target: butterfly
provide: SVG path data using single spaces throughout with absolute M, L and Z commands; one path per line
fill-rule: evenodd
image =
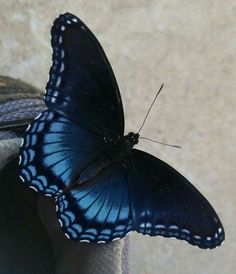
M 173 168 L 159 159 L 143 151 L 133 148 L 139 142 L 139 134 L 131 132 L 124 136 L 124 116 L 121 97 L 116 80 L 108 60 L 101 46 L 89 28 L 77 17 L 69 13 L 61 14 L 55 21 L 51 31 L 51 42 L 53 50 L 52 63 L 49 80 L 47 84 L 44 100 L 48 108 L 39 115 L 28 127 L 23 137 L 19 157 L 19 176 L 23 183 L 38 192 L 55 198 L 57 217 L 66 237 L 75 241 L 85 242 L 104 243 L 116 240 L 124 237 L 133 231 L 152 236 L 172 237 L 186 241 L 201 248 L 213 248 L 220 245 L 224 239 L 224 230 L 220 220 L 210 204 L 191 183 Z

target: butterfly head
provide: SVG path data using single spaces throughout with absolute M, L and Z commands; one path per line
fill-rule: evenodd
M 131 132 L 127 135 L 129 142 L 133 145 L 134 145 L 138 144 L 139 140 L 138 141 L 139 137 L 139 133 L 135 133 Z

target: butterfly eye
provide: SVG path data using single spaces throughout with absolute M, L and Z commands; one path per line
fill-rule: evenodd
M 136 134 L 132 132 L 130 132 L 129 134 L 128 132 L 128 137 L 131 143 L 132 142 L 133 144 L 137 144 L 138 142 L 139 135 L 137 132 Z
M 133 142 L 135 138 L 135 134 L 132 132 L 131 131 L 128 135 L 129 140 Z

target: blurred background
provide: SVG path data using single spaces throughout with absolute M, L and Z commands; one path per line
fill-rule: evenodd
M 226 240 L 222 247 L 212 250 L 202 250 L 179 240 L 146 237 L 133 233 L 130 237 L 130 274 L 180 274 L 184 273 L 199 274 L 235 274 L 236 238 L 235 234 L 236 216 L 235 164 L 236 160 L 235 129 L 236 119 L 235 115 L 236 97 L 236 60 L 235 56 L 236 46 L 236 2 L 232 0 L 225 1 L 185 0 L 148 0 L 94 1 L 90 0 L 64 1 L 26 1 L 0 0 L 0 74 L 23 80 L 43 90 L 48 79 L 48 73 L 51 63 L 50 29 L 54 20 L 59 14 L 67 11 L 76 14 L 92 30 L 102 45 L 114 70 L 122 95 L 126 120 L 126 131 L 137 131 L 147 110 L 160 86 L 164 82 L 164 89 L 153 109 L 141 133 L 146 137 L 183 146 L 182 149 L 170 148 L 142 140 L 138 146 L 173 166 L 193 183 L 211 203 L 220 217 L 225 229 Z

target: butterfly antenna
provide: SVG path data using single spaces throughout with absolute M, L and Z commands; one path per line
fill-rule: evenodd
M 138 134 L 142 129 L 149 114 L 155 102 L 163 87 L 163 84 L 162 84 L 159 90 L 155 96 L 155 97 L 150 107 L 149 108 L 149 109 L 145 117 L 139 130 L 138 129 Z
M 143 139 L 148 140 L 152 142 L 167 146 L 177 148 L 181 148 L 181 146 L 169 144 L 167 143 L 157 141 L 149 138 L 143 137 L 139 137 L 139 139 Z

